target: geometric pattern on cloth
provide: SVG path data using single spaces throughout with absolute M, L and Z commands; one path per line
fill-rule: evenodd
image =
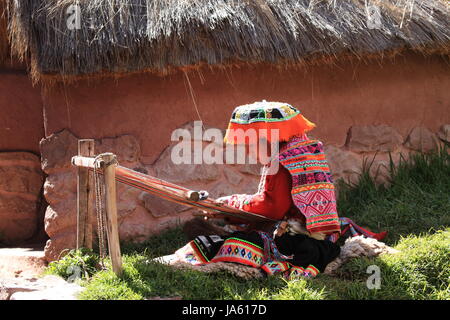
M 337 215 L 336 201 L 334 197 L 334 190 L 325 188 L 324 189 L 320 189 L 303 192 L 295 195 L 294 203 L 296 205 L 306 218 L 306 227 L 311 233 L 316 232 L 326 232 L 330 230 L 330 225 L 333 231 L 333 232 L 341 230 L 334 227 L 339 225 L 339 219 Z
M 304 274 L 304 268 L 296 266 L 294 266 L 288 270 L 285 274 L 285 278 L 290 279 L 294 279 L 302 277 Z
M 326 239 L 332 242 L 336 243 L 340 237 L 346 237 L 347 233 L 349 233 L 351 237 L 355 237 L 361 235 L 368 238 L 372 238 L 376 239 L 380 241 L 386 236 L 387 232 L 375 233 L 369 230 L 358 225 L 350 219 L 345 217 L 340 217 L 339 220 L 341 228 L 341 232 L 338 234 L 333 234 L 327 237 Z
M 197 239 L 194 239 L 192 244 L 193 250 L 193 252 L 195 256 L 195 258 L 203 263 L 209 262 L 207 261 L 209 260 L 206 256 L 202 251 L 200 243 L 197 242 Z
M 319 273 L 318 269 L 310 265 L 305 269 L 283 260 L 268 260 L 267 253 L 264 252 L 264 249 L 257 245 L 245 240 L 237 238 L 227 238 L 213 259 L 208 260 L 196 241 L 191 241 L 186 245 L 178 250 L 176 254 L 183 257 L 182 261 L 196 266 L 219 262 L 232 262 L 260 269 L 269 275 L 281 274 L 285 278 L 289 280 L 301 277 L 313 277 Z M 273 251 L 269 257 L 274 259 Z M 274 250 L 271 246 L 270 250 Z M 283 255 L 275 255 L 280 257 Z M 266 242 L 264 247 L 267 247 Z
M 290 280 L 301 278 L 312 278 L 318 275 L 320 272 L 314 265 L 310 265 L 306 268 L 298 267 L 300 266 L 295 266 L 287 262 L 283 261 L 270 261 L 266 263 L 260 268 L 268 275 L 282 274 L 285 279 Z
M 310 265 L 305 269 L 304 276 L 309 277 L 315 277 L 320 272 L 315 266 L 311 265 Z
M 221 247 L 219 251 L 216 255 L 211 261 L 212 263 L 217 262 L 232 262 L 250 266 L 252 267 L 259 268 L 263 263 L 264 252 L 262 248 L 250 242 L 235 238 L 228 238 Z
M 252 143 L 247 139 L 249 135 L 259 139 L 264 138 L 271 142 L 274 138 L 277 142 L 282 141 L 289 141 L 292 137 L 302 133 L 306 133 L 315 127 L 315 124 L 311 122 L 302 115 L 299 110 L 286 103 L 276 102 L 268 102 L 264 100 L 263 101 L 239 106 L 234 109 L 224 137 L 224 142 L 233 144 Z M 277 136 L 272 136 L 275 131 Z
M 279 154 L 279 161 L 290 173 L 292 177 L 292 197 L 294 203 L 305 217 L 307 230 L 312 233 L 318 232 L 322 232 L 326 234 L 330 234 L 341 231 L 336 205 L 336 200 L 333 182 L 330 170 L 325 155 L 322 142 L 315 140 L 310 140 L 299 137 L 294 137 L 288 142 L 286 146 Z
M 288 271 L 284 273 L 284 277 L 288 280 L 291 280 L 301 278 L 312 278 L 318 275 L 320 272 L 317 268 L 312 265 L 307 266 L 309 267 L 305 268 L 295 266 L 291 267 Z
M 299 174 L 293 177 L 293 185 L 295 186 L 299 186 L 307 184 L 313 184 L 319 182 L 324 182 L 333 183 L 332 177 L 331 173 L 325 172 L 326 173 L 316 172 L 312 172 L 314 173 Z
M 266 232 L 258 231 L 259 236 L 261 237 L 264 243 L 264 262 L 274 260 L 284 261 L 285 260 L 290 260 L 294 257 L 292 255 L 288 256 L 284 255 L 279 251 L 275 242 L 271 236 L 267 233 Z
M 283 273 L 289 269 L 291 265 L 287 262 L 283 261 L 271 261 L 267 262 L 260 268 L 269 275 L 273 275 L 279 273 Z

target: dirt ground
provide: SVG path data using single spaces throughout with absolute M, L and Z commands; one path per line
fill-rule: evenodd
M 13 248 L 0 248 L 0 279 L 23 278 L 32 278 L 41 274 L 47 264 L 44 258 L 44 248 L 43 244 L 36 244 L 34 245 L 29 245 L 25 247 Z

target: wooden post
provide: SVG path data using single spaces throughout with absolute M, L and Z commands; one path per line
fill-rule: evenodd
M 119 276 L 122 272 L 122 263 L 120 247 L 117 217 L 116 190 L 115 170 L 116 170 L 117 163 L 111 163 L 116 156 L 112 154 L 104 154 L 102 158 L 105 164 L 104 168 L 103 168 L 105 183 L 106 218 L 109 254 L 111 259 L 113 271 Z
M 93 180 L 88 168 L 82 167 L 78 167 L 78 172 L 77 185 L 78 189 L 77 208 L 77 249 L 82 248 L 80 247 L 92 248 L 92 232 L 93 190 L 92 186 Z M 83 139 L 78 141 L 78 155 L 88 157 L 94 157 L 94 139 Z

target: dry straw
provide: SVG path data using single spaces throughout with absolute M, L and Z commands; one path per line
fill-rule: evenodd
M 180 68 L 190 68 L 203 65 L 218 66 L 264 63 L 279 66 L 333 61 L 336 57 L 349 56 L 361 58 L 409 49 L 427 54 L 438 53 L 448 56 L 450 35 L 448 0 L 220 0 L 8 0 L 9 30 L 13 51 L 21 57 L 30 61 L 32 74 L 35 80 L 45 76 L 72 78 L 89 75 L 116 74 L 147 71 L 164 74 Z M 72 30 L 67 29 L 67 7 L 77 3 L 81 10 L 81 28 Z M 378 8 L 381 15 L 375 28 L 368 24 L 368 14 L 373 6 Z

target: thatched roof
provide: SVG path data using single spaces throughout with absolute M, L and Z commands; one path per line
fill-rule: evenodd
M 4 3 L 0 1 L 0 67 L 3 67 L 7 65 L 9 61 L 10 57 L 9 53 L 10 53 L 8 38 L 7 29 L 7 21 L 6 16 L 4 10 Z
M 448 0 L 9 0 L 10 27 L 13 49 L 19 56 L 30 59 L 34 77 L 49 75 L 77 76 L 107 73 L 123 73 L 141 71 L 164 73 L 176 68 L 202 65 L 224 65 L 240 63 L 264 63 L 284 64 L 308 62 L 318 58 L 338 57 L 343 55 L 364 56 L 408 49 L 427 53 L 436 52 L 448 55 L 450 46 L 450 20 Z M 69 30 L 67 26 L 67 7 L 75 3 L 81 8 L 81 29 Z M 381 14 L 379 21 L 374 15 L 373 6 L 378 7 Z

